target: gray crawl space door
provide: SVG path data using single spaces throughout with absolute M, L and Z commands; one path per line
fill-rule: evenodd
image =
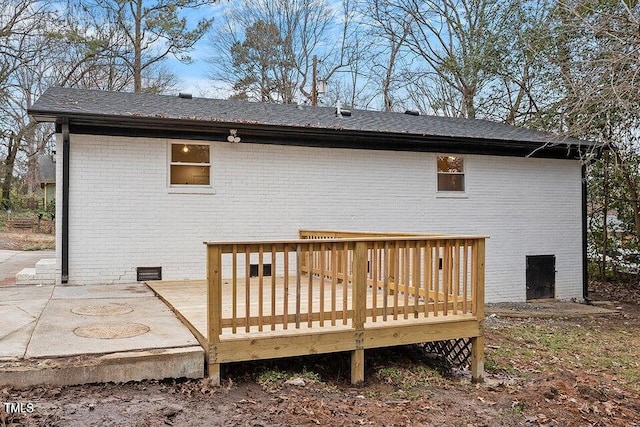
M 537 299 L 542 299 L 555 298 L 555 255 L 538 255 L 534 256 L 526 256 L 526 300 Z

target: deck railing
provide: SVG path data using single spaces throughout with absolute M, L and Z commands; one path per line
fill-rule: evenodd
M 367 285 L 373 294 L 371 307 L 367 307 L 367 316 L 375 322 L 380 314 L 385 322 L 390 314 L 395 321 L 401 314 L 405 320 L 411 313 L 415 316 L 422 311 L 426 317 L 431 314 L 435 316 L 470 312 L 473 306 L 473 292 L 477 269 L 477 237 L 470 238 L 422 233 L 381 233 L 365 232 L 300 230 L 301 239 L 323 239 L 376 238 L 367 247 Z M 351 251 L 339 251 L 335 257 L 332 249 L 330 253 L 322 249 L 302 257 L 301 272 L 306 274 L 310 272 L 317 277 L 335 278 L 351 282 L 353 278 Z M 379 293 L 383 301 L 383 307 L 377 307 Z
M 271 331 L 302 330 L 314 332 L 348 328 L 357 331 L 380 324 L 431 318 L 442 319 L 467 316 L 482 320 L 484 313 L 484 252 L 485 238 L 481 236 L 451 236 L 419 234 L 337 232 L 304 230 L 300 232 L 301 239 L 282 241 L 236 242 L 207 242 L 208 276 L 208 340 L 211 347 L 225 338 Z

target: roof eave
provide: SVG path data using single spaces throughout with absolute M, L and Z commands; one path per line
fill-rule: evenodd
M 144 116 L 121 116 L 74 113 L 53 113 L 49 111 L 29 110 L 29 114 L 38 122 L 69 123 L 73 133 L 106 134 L 191 139 L 216 140 L 226 141 L 230 129 L 237 129 L 242 142 L 268 144 L 360 149 L 425 152 L 443 152 L 457 154 L 484 154 L 504 156 L 560 158 L 580 158 L 581 146 L 560 139 L 546 143 L 538 142 L 521 142 L 509 140 L 412 134 L 407 133 L 367 131 L 338 128 L 328 128 L 273 125 L 249 122 L 209 121 L 185 118 L 150 117 Z

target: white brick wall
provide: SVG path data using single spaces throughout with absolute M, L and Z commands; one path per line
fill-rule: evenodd
M 212 178 L 215 194 L 175 194 L 167 186 L 167 140 L 159 139 L 71 135 L 70 207 L 70 284 L 126 282 L 135 281 L 135 266 L 163 266 L 163 279 L 189 279 L 206 277 L 204 241 L 295 238 L 299 228 L 392 231 L 415 231 L 489 235 L 486 256 L 486 301 L 521 301 L 525 299 L 525 255 L 556 255 L 556 296 L 562 299 L 581 298 L 581 167 L 577 161 L 534 159 L 470 155 L 464 156 L 466 177 L 467 198 L 439 198 L 436 194 L 436 154 L 275 146 L 218 142 L 212 144 Z M 58 149 L 58 178 L 61 183 L 62 151 Z

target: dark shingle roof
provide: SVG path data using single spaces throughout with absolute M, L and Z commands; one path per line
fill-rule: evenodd
M 56 183 L 56 166 L 52 155 L 45 154 L 37 157 L 38 173 L 38 181 L 41 183 Z
M 87 123 L 109 120 L 119 120 L 123 122 L 148 121 L 179 123 L 197 123 L 218 126 L 222 124 L 266 129 L 293 130 L 300 132 L 313 132 L 330 131 L 348 135 L 353 133 L 364 134 L 393 135 L 425 141 L 434 139 L 492 141 L 515 144 L 523 143 L 530 147 L 541 146 L 549 143 L 575 146 L 592 144 L 572 138 L 564 138 L 547 133 L 485 120 L 442 117 L 422 115 L 418 116 L 400 113 L 359 110 L 352 110 L 350 117 L 336 116 L 336 108 L 272 104 L 200 98 L 186 99 L 175 96 L 62 88 L 49 88 L 28 112 L 38 120 L 44 121 L 83 120 Z

